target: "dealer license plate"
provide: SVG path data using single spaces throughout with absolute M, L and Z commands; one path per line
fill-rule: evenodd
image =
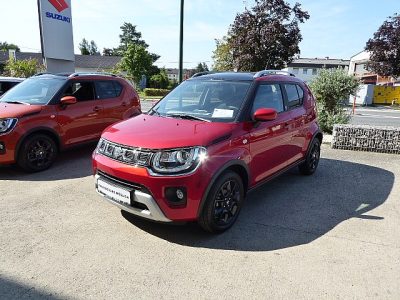
M 99 178 L 97 181 L 97 187 L 98 191 L 106 197 L 112 200 L 126 204 L 130 205 L 131 203 L 131 191 L 109 183 Z

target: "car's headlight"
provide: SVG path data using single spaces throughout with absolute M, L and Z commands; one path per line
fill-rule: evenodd
M 187 148 L 171 150 L 160 151 L 155 154 L 152 161 L 152 168 L 155 173 L 164 174 L 178 174 L 189 173 L 197 169 L 201 162 L 205 160 L 207 156 L 207 152 L 205 148 L 201 147 L 195 147 L 191 148 Z
M 17 122 L 17 119 L 15 118 L 3 118 L 5 119 L 0 119 L 0 133 L 5 133 L 11 131 L 15 126 Z

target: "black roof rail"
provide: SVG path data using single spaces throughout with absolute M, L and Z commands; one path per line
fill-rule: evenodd
M 216 73 L 214 72 L 209 71 L 205 71 L 203 72 L 199 72 L 194 74 L 191 78 L 194 78 L 206 75 Z
M 32 76 L 32 77 L 44 75 L 55 75 L 53 73 L 47 72 L 39 72 L 41 73 L 37 73 L 33 75 Z
M 257 72 L 254 76 L 254 78 L 259 78 L 264 76 L 273 75 L 283 75 L 287 76 L 296 77 L 294 74 L 287 71 L 281 70 L 265 70 Z
M 69 77 L 75 77 L 84 76 L 97 75 L 108 76 L 117 77 L 117 75 L 111 73 L 101 72 L 76 72 L 71 74 L 70 73 Z

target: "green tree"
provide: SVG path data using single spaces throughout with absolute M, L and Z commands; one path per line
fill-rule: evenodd
M 79 44 L 79 49 L 81 53 L 81 55 L 90 55 L 90 45 L 88 41 L 84 38 L 83 38 L 81 42 Z
M 209 69 L 206 63 L 205 62 L 201 63 L 201 61 L 197 66 L 195 70 L 195 73 L 204 72 L 208 72 L 209 70 Z
M 332 133 L 334 123 L 335 124 L 344 124 L 348 123 L 350 119 L 350 115 L 347 113 L 343 102 L 348 100 L 351 95 L 355 95 L 359 87 L 359 81 L 353 76 L 349 76 L 343 69 L 336 69 L 332 70 L 322 69 L 316 78 L 311 82 L 310 86 L 316 99 L 317 103 L 319 124 L 320 124 L 322 130 L 329 133 Z
M 126 72 L 128 77 L 130 78 L 137 84 L 140 82 L 142 75 L 147 75 L 152 66 L 153 60 L 150 53 L 146 49 L 144 46 L 135 44 L 130 44 L 127 49 L 124 53 L 120 63 L 118 65 L 118 69 L 121 71 Z
M 391 76 L 396 77 L 400 76 L 400 16 L 396 14 L 383 23 L 376 33 L 374 34 L 373 38 L 368 41 L 366 45 L 366 50 L 371 52 L 370 63 L 369 61 L 368 67 L 373 71 L 382 76 Z
M 129 45 L 132 44 L 140 45 L 144 47 L 144 48 L 148 48 L 148 44 L 142 39 L 142 33 L 136 30 L 136 25 L 126 22 L 124 22 L 122 26 L 120 28 L 123 32 L 119 35 L 120 39 L 120 45 L 117 49 L 122 52 L 126 51 Z
M 154 88 L 163 89 L 167 89 L 170 83 L 165 69 L 163 67 L 158 74 L 152 75 L 150 78 L 150 87 Z
M 221 40 L 215 39 L 216 44 L 216 48 L 213 52 L 213 57 L 212 57 L 214 61 L 213 70 L 218 71 L 232 71 L 234 70 L 233 61 L 233 54 L 230 46 L 228 41 L 228 37 L 224 36 Z
M 84 37 L 79 45 L 79 48 L 82 55 L 99 55 L 98 48 L 96 44 L 92 39 L 90 42 L 90 44 Z
M 17 51 L 18 52 L 20 52 L 20 48 L 16 45 L 11 43 L 12 44 L 10 44 L 6 42 L 0 42 L 0 51 L 9 51 L 7 50 L 13 49 Z
M 288 3 L 283 0 L 255 0 L 255 6 L 249 10 L 247 9 L 242 13 L 237 15 L 228 33 L 228 43 L 232 52 L 233 62 L 234 68 L 240 71 L 257 71 L 265 68 L 270 69 L 281 69 L 293 59 L 294 55 L 300 53 L 299 44 L 302 39 L 299 26 L 299 23 L 304 23 L 309 17 L 308 11 L 302 11 L 300 3 L 295 3 L 293 7 Z
M 90 42 L 89 49 L 89 54 L 92 55 L 98 55 L 100 54 L 98 50 L 98 48 L 95 42 L 93 40 Z
M 11 58 L 7 61 L 5 68 L 5 69 L 8 73 L 10 76 L 17 77 L 22 77 L 26 78 L 32 76 L 37 73 L 43 70 L 45 70 L 44 69 L 43 65 L 39 64 L 37 60 L 33 59 L 19 60 L 15 60 Z

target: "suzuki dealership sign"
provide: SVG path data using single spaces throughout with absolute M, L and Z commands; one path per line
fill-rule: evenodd
M 42 48 L 42 52 L 45 59 L 68 61 L 75 61 L 74 54 L 72 21 L 71 8 L 71 0 L 38 0 L 39 13 Z M 57 62 L 56 60 L 51 63 Z

